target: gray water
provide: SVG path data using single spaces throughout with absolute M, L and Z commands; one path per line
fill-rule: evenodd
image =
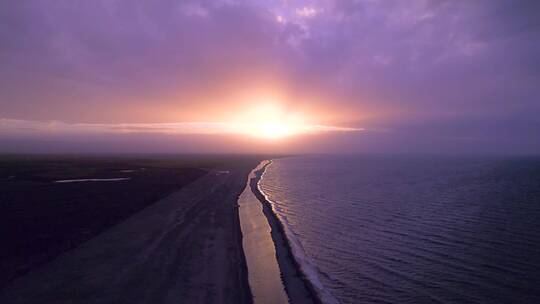
M 275 160 L 268 168 L 259 186 L 271 201 L 278 216 L 286 225 L 289 238 L 296 249 L 295 254 L 307 275 L 316 283 L 327 302 L 356 303 L 540 303 L 540 159 L 526 158 L 462 157 L 322 156 L 303 156 Z

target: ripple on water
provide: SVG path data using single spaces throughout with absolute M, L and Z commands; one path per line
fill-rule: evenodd
M 440 157 L 403 157 L 365 156 L 351 157 L 305 156 L 275 160 L 268 168 L 260 184 L 261 188 L 272 202 L 276 213 L 286 224 L 290 236 L 296 240 L 302 257 L 313 269 L 323 288 L 342 303 L 540 303 L 540 226 L 536 223 L 540 216 L 540 159 Z

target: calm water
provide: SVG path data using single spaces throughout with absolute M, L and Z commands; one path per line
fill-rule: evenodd
M 289 234 L 303 267 L 325 294 L 327 302 L 356 303 L 540 303 L 540 159 L 524 158 L 477 158 L 368 156 L 352 157 L 309 156 L 278 159 L 271 164 L 259 185 L 274 205 L 275 210 L 289 229 Z

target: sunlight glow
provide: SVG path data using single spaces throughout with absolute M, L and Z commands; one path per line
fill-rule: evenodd
M 243 125 L 244 131 L 241 133 L 255 137 L 270 139 L 278 139 L 293 135 L 302 133 L 303 128 L 299 126 L 289 125 L 284 123 L 276 122 L 264 122 L 259 124 Z
M 332 132 L 343 132 L 360 131 L 364 129 L 319 124 L 312 122 L 316 117 L 309 117 L 303 113 L 297 112 L 291 109 L 287 110 L 277 102 L 270 98 L 266 98 L 255 101 L 256 106 L 248 107 L 235 111 L 235 115 L 228 120 L 214 121 L 197 121 L 161 123 L 69 123 L 58 121 L 31 121 L 0 118 L 0 135 L 4 133 L 23 134 L 30 132 L 39 132 L 43 134 L 106 134 L 147 133 L 176 134 L 213 134 L 250 136 L 262 140 L 277 141 L 297 135 L 309 135 Z
M 287 111 L 277 102 L 269 98 L 258 100 L 257 105 L 240 112 L 234 119 L 228 122 L 231 129 L 231 133 L 241 134 L 257 138 L 268 140 L 278 140 L 298 135 L 324 133 L 327 132 L 335 132 L 360 131 L 361 129 L 314 124 L 303 113 L 299 113 L 292 110 Z
M 289 113 L 285 111 L 281 105 L 270 98 L 261 98 L 257 103 L 257 105 L 247 109 L 239 114 L 231 123 L 237 126 L 236 132 L 254 137 L 274 140 L 298 134 L 305 133 L 309 128 L 305 119 L 300 115 L 296 113 Z
M 287 135 L 290 134 L 290 130 L 284 125 L 276 123 L 263 123 L 261 127 L 260 134 L 261 136 L 269 138 L 279 138 Z

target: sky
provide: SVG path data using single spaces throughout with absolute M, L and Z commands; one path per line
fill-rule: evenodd
M 540 154 L 540 1 L 498 0 L 409 0 L 223 1 L 41 0 L 6 0 L 0 2 L 0 152 L 163 152 L 248 153 L 253 152 L 314 153 L 465 153 Z

